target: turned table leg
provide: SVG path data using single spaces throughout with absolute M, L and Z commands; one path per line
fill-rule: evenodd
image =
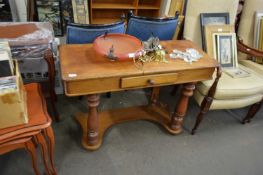
M 184 117 L 187 110 L 189 98 L 190 97 L 193 95 L 193 92 L 195 88 L 195 83 L 187 83 L 189 84 L 184 84 L 183 87 L 180 99 L 175 111 L 174 115 L 172 116 L 171 123 L 171 129 L 175 131 L 176 133 L 180 133 L 182 130 L 182 126 Z
M 152 105 L 156 105 L 159 99 L 160 91 L 160 87 L 154 87 L 152 90 L 151 99 L 151 103 Z
M 95 95 L 88 95 L 87 97 L 88 105 L 89 109 L 88 110 L 87 128 L 87 142 L 89 146 L 94 146 L 98 144 L 99 138 L 99 121 L 97 107 L 98 107 L 100 98 L 98 94 L 93 94 Z

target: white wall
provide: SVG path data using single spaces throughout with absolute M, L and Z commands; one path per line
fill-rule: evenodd
M 171 0 L 163 0 L 162 5 L 161 3 L 160 16 L 167 16 L 168 15 L 171 2 Z
M 26 3 L 27 5 L 27 0 L 14 0 L 16 4 L 17 9 L 17 13 L 19 21 L 24 22 L 28 21 L 27 20 L 27 7 Z
M 13 21 L 19 21 L 17 11 L 15 0 L 9 0 L 9 3 L 12 15 Z

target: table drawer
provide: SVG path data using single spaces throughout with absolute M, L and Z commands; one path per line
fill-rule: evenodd
M 177 81 L 178 77 L 178 74 L 176 73 L 167 73 L 165 74 L 150 75 L 131 77 L 121 78 L 121 88 L 125 88 L 142 87 L 153 86 L 157 85 L 166 84 L 171 84 Z

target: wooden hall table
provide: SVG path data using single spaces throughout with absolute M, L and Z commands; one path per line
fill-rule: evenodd
M 181 133 L 183 120 L 188 104 L 189 97 L 193 95 L 193 91 L 195 88 L 195 83 L 199 81 L 211 79 L 216 67 L 218 67 L 218 63 L 189 41 L 184 40 L 178 41 L 163 41 L 161 44 L 169 54 L 174 49 L 185 51 L 188 48 L 193 48 L 199 51 L 203 56 L 199 61 L 190 64 L 180 59 L 173 60 L 166 56 L 170 63 L 158 63 L 156 62 L 146 63 L 142 69 L 138 69 L 133 63 L 133 61 L 110 61 L 105 57 L 100 56 L 92 49 L 92 44 L 78 45 L 62 45 L 60 48 L 62 77 L 64 84 L 65 92 L 67 96 L 74 96 L 87 95 L 89 109 L 88 114 L 77 114 L 76 117 L 82 128 L 83 132 L 82 143 L 85 148 L 91 150 L 96 150 L 101 146 L 104 132 L 110 127 L 115 124 L 127 121 L 138 120 L 140 119 L 153 121 L 159 123 L 169 132 L 173 134 L 177 134 Z M 181 96 L 174 114 L 171 118 L 167 111 L 157 103 L 159 94 L 158 88 L 154 88 L 150 104 L 146 106 L 131 107 L 127 108 L 104 111 L 98 114 L 97 109 L 99 102 L 99 94 L 101 93 L 152 87 L 158 87 L 173 84 L 185 84 Z

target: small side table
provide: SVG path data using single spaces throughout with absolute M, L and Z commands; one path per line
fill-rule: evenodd
M 46 174 L 51 175 L 55 175 L 57 174 L 56 170 L 54 166 L 54 144 L 55 146 L 53 130 L 51 126 L 51 120 L 47 112 L 46 105 L 45 101 L 41 92 L 40 84 L 33 83 L 32 84 L 24 85 L 27 93 L 27 101 L 29 121 L 27 124 L 6 128 L 0 129 L 0 155 L 14 150 L 23 148 L 27 150 L 32 160 L 32 164 L 34 171 L 36 175 L 40 175 L 41 174 L 38 169 L 37 162 L 36 146 L 40 145 L 42 156 L 43 161 L 45 166 Z

